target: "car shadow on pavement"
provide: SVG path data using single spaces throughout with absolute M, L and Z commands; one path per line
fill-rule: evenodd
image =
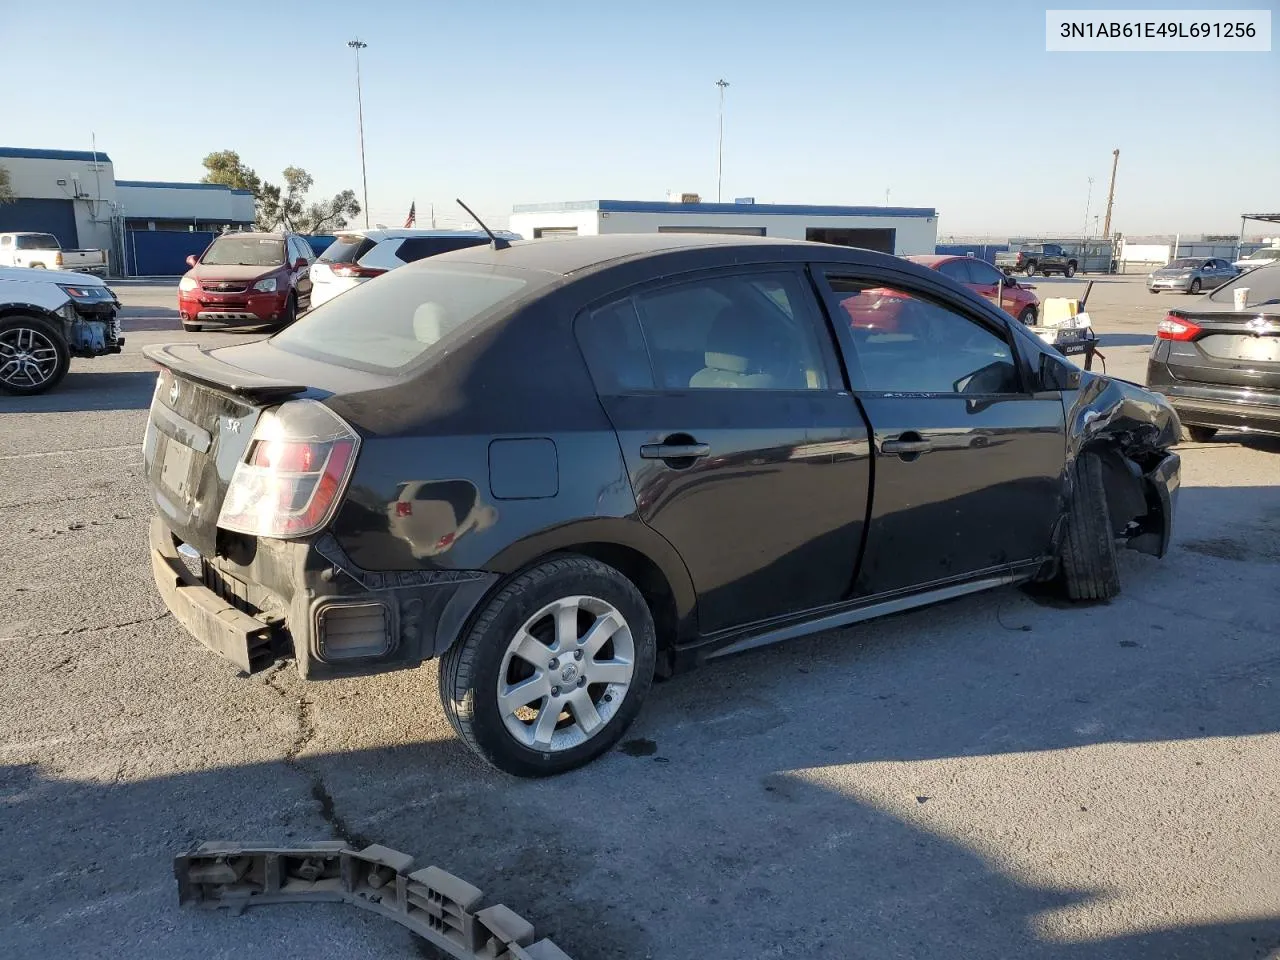
M 1098 335 L 1098 346 L 1102 348 L 1114 347 L 1112 348 L 1136 346 L 1150 347 L 1155 338 L 1153 334 L 1103 333 Z
M 148 409 L 155 389 L 156 371 L 123 371 L 77 370 L 74 366 L 63 381 L 48 393 L 25 397 L 0 394 L 0 414 L 13 413 L 54 413 L 109 410 Z
M 323 925 L 333 955 L 414 956 L 407 933 L 372 934 L 349 907 L 265 907 L 243 918 L 178 910 L 170 858 L 202 839 L 290 843 L 333 838 L 385 844 L 458 875 L 525 917 L 577 960 L 789 958 L 952 960 L 1261 960 L 1280 950 L 1275 871 L 1254 880 L 1253 920 L 1213 899 L 1222 875 L 1204 880 L 1204 913 L 1188 917 L 1197 862 L 1253 871 L 1257 852 L 1239 822 L 1274 815 L 1259 777 L 1230 739 L 1280 733 L 1275 695 L 1280 671 L 1274 640 L 1280 597 L 1260 590 L 1280 568 L 1280 487 L 1183 488 L 1179 543 L 1164 562 L 1125 553 L 1125 593 L 1112 603 L 1060 609 L 1007 589 L 719 661 L 660 685 L 620 749 L 579 771 L 539 782 L 511 779 L 481 766 L 452 738 L 326 752 L 323 738 L 355 736 L 380 711 L 407 711 L 382 686 L 304 684 L 289 673 L 243 680 L 246 691 L 272 687 L 295 722 L 253 726 L 254 737 L 277 736 L 288 758 L 130 779 L 129 762 L 104 755 L 95 775 L 62 773 L 60 738 L 128 741 L 135 708 L 122 691 L 118 713 L 81 728 L 51 708 L 44 728 L 49 762 L 0 766 L 7 900 L 0 917 L 15 956 L 112 954 L 97 937 L 127 935 L 133 956 L 315 956 L 298 931 Z M 149 644 L 190 640 L 166 618 L 132 633 L 117 654 L 145 672 Z M 203 710 L 200 676 L 221 666 L 211 655 L 171 680 L 169 711 Z M 1261 519 L 1249 534 L 1222 530 L 1243 502 Z M 1213 823 L 1214 799 L 1231 805 L 1233 825 Z M 1191 871 L 1166 885 L 1163 873 L 1185 858 Z M 423 670 L 409 690 L 424 698 L 433 686 Z M 1239 602 L 1205 604 L 1236 590 Z M 1160 899 L 1179 890 L 1174 909 Z

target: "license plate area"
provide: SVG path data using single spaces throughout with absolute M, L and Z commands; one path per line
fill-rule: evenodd
M 196 459 L 195 450 L 167 436 L 160 434 L 160 467 L 158 479 L 161 486 L 180 501 L 187 501 L 194 493 L 193 467 Z
M 1280 363 L 1280 337 L 1272 336 L 1257 336 L 1245 334 L 1212 334 L 1201 339 L 1198 344 L 1207 355 L 1215 359 L 1234 360 L 1269 363 Z

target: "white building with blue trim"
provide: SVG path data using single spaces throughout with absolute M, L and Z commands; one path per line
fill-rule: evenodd
M 717 233 L 808 240 L 861 247 L 898 255 L 933 254 L 937 239 L 937 211 L 932 208 L 877 206 L 836 206 L 752 203 L 659 202 L 608 200 L 515 205 L 510 221 L 510 229 L 526 238 L 577 235 L 666 232 L 679 233 Z

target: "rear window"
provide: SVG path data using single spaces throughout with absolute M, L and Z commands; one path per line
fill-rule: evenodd
M 1247 301 L 1250 306 L 1270 305 L 1280 303 L 1280 263 L 1251 269 L 1216 289 L 1208 296 L 1211 301 L 1222 303 L 1233 303 L 1234 296 L 1232 291 L 1238 288 L 1247 288 L 1250 292 L 1247 296 Z
M 285 263 L 285 242 L 283 238 L 226 236 L 216 239 L 201 258 L 201 263 L 211 265 L 274 266 Z
M 20 249 L 60 249 L 60 244 L 55 236 L 47 234 L 26 234 L 16 237 L 15 248 Z
M 375 241 L 359 235 L 338 235 L 319 257 L 319 263 L 353 263 L 375 246 Z
M 497 314 L 521 296 L 530 283 L 526 277 L 502 268 L 467 264 L 425 265 L 412 269 L 397 270 L 355 288 L 321 305 L 272 338 L 272 344 L 294 353 L 376 372 L 394 372 L 420 359 L 439 344 L 453 342 L 467 329 Z

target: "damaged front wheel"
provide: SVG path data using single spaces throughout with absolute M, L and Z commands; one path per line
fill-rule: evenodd
M 1073 600 L 1103 600 L 1117 596 L 1120 591 L 1116 541 L 1111 525 L 1101 459 L 1096 453 L 1086 452 L 1075 458 L 1070 467 L 1071 479 L 1067 521 L 1061 554 L 1061 579 L 1068 597 Z
M 52 389 L 64 378 L 69 368 L 70 357 L 66 344 L 50 324 L 35 316 L 18 315 L 0 319 L 0 390 L 16 395 L 35 395 Z

